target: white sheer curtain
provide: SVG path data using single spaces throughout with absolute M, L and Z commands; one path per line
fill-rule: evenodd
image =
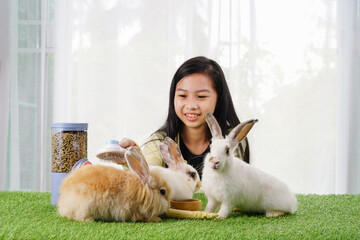
M 127 1 L 100 1 L 56 0 L 55 67 L 53 93 L 53 122 L 88 122 L 88 158 L 96 163 L 96 151 L 104 146 L 106 140 L 129 137 L 141 144 L 145 138 L 162 125 L 165 120 L 168 103 L 168 91 L 173 74 L 182 62 L 189 58 L 200 55 L 214 59 L 223 67 L 240 120 L 258 117 L 259 121 L 249 135 L 253 164 L 287 182 L 296 193 L 333 193 L 360 192 L 356 171 L 359 170 L 359 153 L 355 147 L 358 141 L 359 124 L 355 121 L 359 115 L 358 105 L 354 105 L 359 94 L 358 79 L 359 58 L 352 58 L 347 52 L 359 52 L 357 43 L 350 46 L 346 43 L 356 36 L 341 29 L 351 23 L 359 30 L 359 1 L 313 0 L 291 1 L 282 0 L 266 1 L 225 0 L 147 1 L 143 0 Z M 50 172 L 45 174 L 41 181 L 49 181 Z M 49 122 L 43 128 L 50 128 Z M 346 15 L 351 10 L 353 15 Z M 349 69 L 349 62 L 353 68 Z
M 329 193 L 335 191 L 336 107 L 336 5 L 334 1 L 166 1 L 58 1 L 58 22 L 57 53 L 55 73 L 55 121 L 72 121 L 89 122 L 89 158 L 95 162 L 95 152 L 102 147 L 107 139 L 129 137 L 140 143 L 164 122 L 168 103 L 168 90 L 172 75 L 183 61 L 194 56 L 203 55 L 214 59 L 223 67 L 232 93 L 237 111 L 241 119 L 256 118 L 260 120 L 250 135 L 253 164 L 277 176 L 287 182 L 295 192 L 308 193 Z
M 0 37 L 0 107 L 1 111 L 0 124 L 0 190 L 5 189 L 6 179 L 6 165 L 7 145 L 9 114 L 9 107 L 10 71 L 9 67 L 10 57 L 10 40 L 9 36 L 10 28 L 10 22 L 8 21 L 10 14 L 10 4 L 7 2 L 3 2 L 0 6 L 0 27 L 2 34 L 8 37 Z
M 338 51 L 339 55 L 338 60 L 337 105 L 337 119 L 338 123 L 337 134 L 336 188 L 336 193 L 360 193 L 360 152 L 359 148 L 360 144 L 360 56 L 360 1 L 351 0 L 343 1 L 338 0 Z

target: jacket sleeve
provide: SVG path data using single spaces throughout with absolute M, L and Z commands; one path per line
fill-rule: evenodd
M 165 164 L 162 158 L 159 147 L 159 143 L 163 141 L 164 140 L 160 138 L 155 136 L 151 136 L 142 146 L 141 149 L 144 156 L 148 164 L 148 165 L 159 166 L 165 166 Z

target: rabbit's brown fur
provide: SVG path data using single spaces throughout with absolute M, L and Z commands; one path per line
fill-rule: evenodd
M 166 212 L 169 207 L 169 189 L 165 181 L 157 176 L 150 174 L 151 178 L 151 184 L 144 183 L 137 175 L 132 172 L 123 171 L 109 166 L 91 165 L 76 170 L 69 175 L 64 181 L 60 189 L 60 196 L 58 206 L 58 211 L 60 215 L 78 221 L 92 221 L 96 220 L 111 221 L 156 221 L 160 220 L 157 216 Z M 166 190 L 166 195 L 162 196 L 158 190 L 163 186 Z

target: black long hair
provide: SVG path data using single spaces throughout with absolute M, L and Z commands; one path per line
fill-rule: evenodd
M 175 113 L 174 101 L 176 86 L 179 81 L 185 77 L 192 74 L 199 73 L 207 75 L 212 81 L 213 86 L 217 94 L 217 102 L 213 116 L 214 115 L 220 126 L 223 134 L 226 134 L 227 130 L 235 127 L 240 123 L 239 119 L 235 111 L 230 92 L 223 72 L 220 66 L 215 61 L 202 56 L 198 56 L 185 61 L 176 72 L 171 83 L 169 95 L 169 105 L 167 118 L 165 124 L 157 132 L 164 132 L 168 136 L 174 139 L 181 129 L 182 127 L 182 122 Z M 241 144 L 239 144 L 245 162 L 249 163 L 249 145 L 247 139 L 245 139 L 247 148 L 243 149 Z M 211 133 L 209 131 L 208 137 L 210 141 L 211 138 Z

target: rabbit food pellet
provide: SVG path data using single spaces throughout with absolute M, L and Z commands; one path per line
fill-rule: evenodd
M 65 173 L 70 172 L 75 163 L 79 160 L 83 158 L 87 158 L 87 130 L 65 131 L 64 132 L 64 128 L 59 130 L 53 127 L 52 134 L 52 172 Z

